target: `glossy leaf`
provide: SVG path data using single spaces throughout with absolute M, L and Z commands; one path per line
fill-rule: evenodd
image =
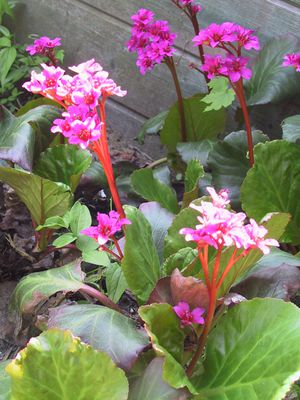
M 91 214 L 90 213 L 88 207 L 82 204 L 78 201 L 72 207 L 70 211 L 69 217 L 70 221 L 70 228 L 73 234 L 77 236 L 81 233 L 82 230 L 87 228 L 91 226 L 92 222 Z
M 103 251 L 95 250 L 84 250 L 82 253 L 82 258 L 85 262 L 104 267 L 102 266 L 108 267 L 110 264 L 110 260 L 107 253 Z
M 149 344 L 149 340 L 145 331 L 136 327 L 134 321 L 114 310 L 102 306 L 87 304 L 76 305 L 61 306 L 57 308 L 50 309 L 50 313 L 48 323 L 48 328 L 58 328 L 64 330 L 70 330 L 73 335 L 77 336 L 84 342 L 90 345 L 95 349 L 107 353 L 117 365 L 124 369 L 130 369 L 140 354 Z
M 131 224 L 126 226 L 126 238 L 124 250 L 124 256 L 122 260 L 122 269 L 127 282 L 132 292 L 138 297 L 139 301 L 144 302 L 146 301 L 160 276 L 160 264 L 158 255 L 152 237 L 152 231 L 151 226 L 142 212 L 131 206 L 126 206 L 125 210 L 127 218 L 131 221 Z
M 121 268 L 118 263 L 112 263 L 106 270 L 105 277 L 106 275 L 106 281 L 105 279 L 106 284 L 108 297 L 114 302 L 117 303 L 120 299 L 122 295 L 125 291 L 127 289 L 128 285 L 123 272 Z
M 164 111 L 147 120 L 143 125 L 137 137 L 136 138 L 140 144 L 144 144 L 146 134 L 155 134 L 159 133 L 163 126 L 166 118 L 168 114 L 168 111 Z
M 92 160 L 91 154 L 87 150 L 83 150 L 78 147 L 79 146 L 66 144 L 67 145 L 59 145 L 49 148 L 43 153 L 41 154 L 39 159 L 34 167 L 34 173 L 42 177 L 55 182 L 60 182 L 70 186 L 73 192 L 75 191 L 79 183 L 79 181 L 83 173 L 90 167 Z
M 0 80 L 2 88 L 4 87 L 5 81 L 9 71 L 15 60 L 17 56 L 17 52 L 15 47 L 11 46 L 13 47 L 10 47 L 4 48 L 0 50 Z
M 208 161 L 208 165 L 211 170 L 212 176 L 212 185 L 218 190 L 225 188 L 229 189 L 231 204 L 235 207 L 240 208 L 240 188 L 246 176 L 247 172 L 250 168 L 250 164 L 247 155 L 248 151 L 247 136 L 245 130 L 231 133 L 225 137 L 223 141 L 216 143 L 209 155 Z M 264 135 L 259 131 L 253 131 L 253 141 L 254 145 L 261 142 L 265 142 L 269 140 L 268 136 Z
M 58 248 L 61 248 L 75 241 L 76 240 L 76 236 L 72 234 L 74 233 L 69 232 L 64 234 L 63 234 L 58 237 L 58 238 L 53 241 L 52 245 Z
M 300 139 L 300 115 L 297 115 L 286 118 L 282 123 L 283 139 L 290 142 L 298 142 L 296 141 Z
M 185 173 L 184 184 L 185 182 L 185 192 L 183 198 L 182 204 L 182 208 L 188 207 L 191 202 L 199 197 L 199 183 L 200 179 L 204 176 L 204 170 L 202 166 L 198 160 L 191 160 L 188 164 Z
M 229 85 L 227 77 L 219 77 L 209 81 L 208 85 L 210 89 L 210 93 L 205 96 L 201 101 L 209 105 L 205 109 L 205 111 L 218 110 L 229 107 L 235 99 L 235 93 L 233 89 Z
M 0 362 L 0 400 L 10 400 L 11 386 L 11 380 L 5 369 L 10 362 L 10 360 L 6 360 L 8 361 L 4 361 Z
M 62 292 L 66 293 L 71 292 L 75 292 L 83 288 L 85 275 L 80 268 L 80 260 L 77 260 L 62 267 L 51 269 L 45 271 L 32 273 L 21 279 L 13 293 L 11 303 L 12 308 L 21 313 L 31 313 L 38 304 L 58 292 Z
M 197 142 L 177 143 L 177 151 L 185 163 L 188 164 L 188 162 L 194 159 L 200 161 L 201 165 L 207 168 L 207 162 L 210 152 L 213 148 L 215 144 L 215 140 L 204 140 Z
M 242 206 L 248 216 L 259 220 L 266 214 L 270 212 L 282 212 L 291 214 L 291 220 L 282 239 L 283 241 L 298 244 L 300 243 L 300 210 L 299 206 L 300 190 L 300 148 L 298 145 L 284 141 L 278 140 L 263 144 L 258 144 L 255 148 L 254 152 L 255 156 L 255 162 L 254 166 L 248 173 L 241 188 L 241 194 Z
M 183 357 L 184 339 L 185 335 L 183 331 L 180 327 L 179 319 L 169 304 L 151 304 L 153 305 L 144 306 L 139 309 L 139 314 L 146 324 L 146 329 L 151 339 L 152 345 L 157 355 L 162 356 L 165 358 L 163 366 L 163 379 L 172 386 L 177 389 L 186 386 L 191 390 L 192 388 L 188 379 L 182 366 L 183 362 Z
M 196 249 L 193 249 L 189 247 L 186 247 L 181 249 L 177 252 L 169 256 L 165 261 L 162 267 L 163 270 L 166 275 L 171 275 L 174 269 L 178 268 L 180 271 L 184 271 L 189 268 L 190 269 L 195 269 L 196 271 L 194 272 L 197 272 L 197 268 L 196 264 L 198 261 L 198 253 Z
M 163 358 L 158 356 L 157 358 L 153 359 L 147 367 L 144 372 L 139 378 L 135 380 L 130 390 L 128 400 L 185 400 L 188 398 L 188 394 L 182 390 L 177 390 L 168 385 L 162 378 Z
M 139 209 L 144 215 L 147 219 L 151 226 L 152 230 L 152 237 L 158 254 L 161 262 L 163 261 L 164 240 L 168 230 L 171 225 L 174 218 L 173 214 L 164 208 L 160 206 L 160 204 L 156 202 L 150 202 L 148 203 L 144 203 L 140 205 Z
M 69 222 L 64 219 L 63 217 L 54 216 L 46 219 L 45 223 L 43 225 L 39 225 L 36 229 L 38 231 L 43 230 L 41 229 L 47 228 L 55 230 L 63 228 L 68 228 L 69 226 Z
M 288 35 L 271 38 L 260 52 L 252 68 L 253 74 L 251 81 L 245 81 L 245 86 L 248 104 L 253 105 L 264 104 L 272 102 L 277 102 L 293 96 L 300 93 L 300 75 L 292 68 L 286 68 L 282 66 L 284 54 L 299 52 L 300 40 L 296 36 Z
M 187 142 L 195 142 L 207 139 L 214 139 L 218 134 L 223 132 L 225 123 L 225 115 L 224 110 L 204 112 L 206 105 L 201 101 L 205 95 L 198 95 L 184 100 L 185 117 L 186 121 L 187 135 Z M 161 142 L 166 145 L 169 151 L 175 151 L 178 143 L 182 141 L 181 132 L 180 117 L 177 102 L 171 108 L 167 117 L 161 133 Z
M 73 197 L 69 187 L 63 184 L 59 184 L 40 177 L 25 171 L 10 168 L 0 167 L 0 180 L 6 183 L 13 188 L 20 199 L 28 208 L 34 221 L 35 221 L 37 225 L 43 225 L 47 218 L 54 216 L 63 216 L 70 207 L 71 203 Z
M 149 201 L 155 201 L 159 202 L 162 206 L 168 210 L 173 213 L 177 213 L 179 209 L 177 200 L 176 193 L 173 188 L 161 182 L 155 178 L 152 170 L 148 168 L 138 170 L 134 171 L 131 177 L 131 181 L 134 191 L 145 199 Z
M 81 399 L 86 400 L 101 400 L 105 399 L 116 400 L 126 400 L 128 393 L 128 383 L 124 371 L 116 367 L 107 354 L 95 350 L 72 336 L 70 332 L 65 332 L 57 330 L 50 330 L 43 333 L 38 337 L 31 339 L 26 348 L 20 352 L 18 357 L 6 368 L 12 379 L 12 400 L 30 400 L 35 399 L 52 400 L 56 399 L 67 400 Z
M 300 311 L 295 305 L 274 299 L 256 299 L 249 301 L 245 301 L 231 309 L 220 320 L 217 326 L 210 334 L 207 342 L 206 357 L 203 363 L 204 371 L 195 382 L 200 395 L 193 398 L 197 400 L 204 399 L 219 400 L 239 400 L 243 399 L 252 400 L 280 400 L 284 398 L 291 385 L 300 375 L 300 352 L 294 350 L 300 347 Z
M 20 117 L 16 117 L 3 107 L 0 107 L 0 129 L 1 133 L 0 142 L 0 158 L 17 164 L 27 170 L 31 170 L 35 157 L 41 152 L 46 149 L 52 138 L 50 132 L 50 128 L 54 119 L 60 115 L 60 111 L 58 108 L 51 106 L 43 105 L 29 111 Z
M 295 296 L 300 289 L 300 266 L 300 258 L 297 267 L 285 264 L 283 264 L 277 267 L 265 268 L 251 274 L 231 290 L 236 293 L 240 294 L 248 299 L 251 299 L 257 297 L 269 297 L 282 299 L 289 302 L 291 298 Z

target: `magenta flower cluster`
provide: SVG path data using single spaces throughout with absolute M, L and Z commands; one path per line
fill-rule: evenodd
M 43 69 L 41 73 L 32 71 L 30 81 L 23 84 L 23 87 L 29 91 L 39 94 L 54 100 L 63 106 L 66 110 L 62 113 L 63 118 L 54 120 L 54 126 L 50 129 L 54 133 L 59 133 L 68 138 L 69 144 L 77 144 L 83 148 L 87 148 L 91 142 L 99 139 L 101 132 L 101 123 L 96 108 L 100 98 L 105 99 L 109 96 L 115 95 L 120 97 L 125 96 L 127 92 L 122 90 L 113 80 L 108 78 L 109 74 L 103 70 L 102 66 L 92 59 L 77 66 L 70 67 L 69 69 L 77 74 L 72 76 L 67 74 L 62 68 L 41 64 Z
M 285 67 L 292 67 L 298 72 L 300 72 L 300 53 L 292 53 L 284 56 L 284 60 L 282 65 Z
M 61 38 L 56 37 L 58 38 L 51 39 L 47 36 L 43 36 L 35 40 L 33 44 L 26 47 L 26 51 L 31 55 L 34 55 L 39 54 L 47 57 L 47 53 L 57 47 L 61 46 Z
M 174 305 L 173 309 L 181 321 L 181 325 L 184 327 L 185 326 L 196 324 L 201 324 L 202 326 L 205 322 L 204 318 L 202 316 L 205 312 L 205 308 L 195 308 L 195 309 L 191 311 L 190 308 L 189 304 L 185 302 L 180 302 L 175 306 Z
M 93 226 L 89 228 L 82 230 L 81 234 L 88 236 L 98 241 L 99 245 L 101 246 L 105 244 L 110 240 L 111 240 L 114 235 L 121 230 L 124 225 L 131 224 L 129 220 L 125 218 L 121 218 L 119 213 L 115 211 L 109 211 L 109 215 L 102 213 L 98 213 L 97 216 L 98 226 Z
M 177 3 L 180 8 L 184 8 L 187 7 L 191 14 L 191 15 L 195 15 L 201 11 L 202 11 L 202 9 L 201 5 L 197 4 L 194 4 L 194 0 L 177 0 Z
M 196 46 L 208 46 L 212 48 L 219 48 L 225 51 L 225 56 L 219 54 L 215 55 L 205 55 L 205 63 L 201 66 L 201 70 L 206 73 L 208 78 L 212 79 L 217 76 L 223 76 L 228 77 L 233 84 L 243 78 L 249 80 L 252 75 L 251 69 L 247 67 L 249 59 L 242 56 L 242 51 L 243 49 L 248 51 L 252 49 L 257 50 L 261 49 L 258 37 L 254 35 L 254 31 L 245 28 L 239 25 L 230 22 L 226 22 L 219 25 L 215 23 L 213 23 L 206 28 L 200 31 L 198 35 L 194 37 L 193 41 Z
M 131 34 L 131 38 L 127 44 L 127 47 L 130 52 L 137 52 L 137 60 L 136 64 L 139 68 L 141 73 L 143 75 L 148 71 L 152 70 L 155 65 L 163 62 L 166 57 L 171 57 L 175 52 L 173 45 L 177 35 L 171 32 L 167 21 L 161 20 L 154 21 L 154 14 L 152 11 L 145 9 L 140 9 L 136 14 L 131 17 L 133 24 Z
M 270 252 L 269 246 L 279 246 L 279 243 L 273 239 L 265 238 L 268 232 L 266 228 L 257 224 L 252 218 L 249 224 L 245 224 L 246 214 L 241 212 L 237 213 L 231 212 L 228 208 L 229 202 L 227 190 L 221 190 L 218 194 L 213 188 L 209 187 L 207 189 L 211 197 L 211 202 L 205 201 L 201 201 L 200 207 L 192 203 L 190 207 L 198 211 L 201 214 L 197 218 L 199 222 L 195 229 L 189 228 L 180 229 L 180 233 L 185 235 L 187 241 L 196 241 L 199 247 L 209 245 L 219 249 L 225 246 L 234 246 L 239 249 L 243 248 L 246 252 L 253 248 L 259 248 L 265 255 Z

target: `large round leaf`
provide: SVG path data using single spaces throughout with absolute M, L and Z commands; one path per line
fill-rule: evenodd
M 149 344 L 149 340 L 145 331 L 136 327 L 134 321 L 115 311 L 106 307 L 88 304 L 64 306 L 56 308 L 50 310 L 50 317 L 48 323 L 48 328 L 58 328 L 64 330 L 69 330 L 76 336 L 86 343 L 91 345 L 94 349 L 103 351 L 107 353 L 117 365 L 124 369 L 130 369 L 140 354 Z
M 283 137 L 284 140 L 291 142 L 295 142 L 300 139 L 300 115 L 297 115 L 286 118 L 282 123 Z
M 251 81 L 246 81 L 245 86 L 247 98 L 247 103 L 250 105 L 265 104 L 271 102 L 277 102 L 286 98 L 292 97 L 300 92 L 300 75 L 292 67 L 286 68 L 282 66 L 284 54 L 298 52 L 300 47 L 300 40 L 296 36 L 289 35 L 273 38 L 267 43 L 259 54 L 252 68 L 253 73 Z
M 223 132 L 225 124 L 225 114 L 224 109 L 216 111 L 205 111 L 207 105 L 201 101 L 204 95 L 198 95 L 184 100 L 184 106 L 186 123 L 187 137 L 188 141 L 196 142 L 205 139 L 210 139 L 215 138 L 218 134 Z M 171 108 L 167 117 L 160 135 L 162 143 L 166 145 L 171 152 L 176 150 L 177 143 L 182 142 L 181 131 L 180 116 L 178 108 L 178 103 L 175 103 Z
M 23 115 L 16 117 L 3 107 L 0 108 L 0 158 L 11 161 L 19 165 L 24 169 L 31 170 L 34 159 L 40 152 L 46 149 L 52 138 L 50 132 L 50 128 L 53 120 L 60 115 L 60 110 L 55 107 L 47 105 L 43 105 L 30 110 Z
M 37 225 L 43 225 L 46 219 L 53 216 L 63 216 L 69 209 L 73 198 L 70 187 L 63 184 L 56 183 L 28 172 L 11 168 L 0 167 L 0 180 L 6 183 L 14 189 L 22 202 L 26 205 L 30 212 L 33 219 Z
M 21 279 L 13 293 L 11 303 L 12 307 L 21 313 L 31 313 L 35 306 L 55 293 L 62 291 L 66 293 L 69 292 L 75 292 L 81 289 L 84 285 L 84 280 L 85 276 L 80 267 L 80 260 L 76 260 L 62 267 L 47 270 L 47 271 L 32 273 Z
M 259 220 L 266 214 L 270 212 L 283 212 L 291 214 L 291 220 L 282 239 L 284 241 L 296 244 L 300 244 L 300 209 L 299 205 L 300 193 L 300 147 L 293 143 L 278 140 L 263 144 L 259 144 L 254 148 L 255 160 L 254 167 L 249 171 L 241 188 L 241 199 L 243 208 L 247 214 L 249 216 Z
M 141 302 L 145 302 L 148 298 L 151 292 L 155 286 L 161 274 L 159 257 L 153 241 L 151 226 L 142 212 L 131 206 L 126 206 L 125 210 L 126 216 L 132 223 L 126 227 L 126 238 L 124 250 L 124 256 L 122 260 L 122 269 L 129 287 Z
M 73 192 L 74 192 L 78 184 L 82 174 L 90 167 L 92 160 L 90 153 L 86 150 L 82 150 L 78 146 L 66 144 L 67 145 L 59 145 L 49 148 L 43 153 L 41 154 L 37 163 L 34 167 L 34 173 L 42 177 L 55 182 L 60 182 L 70 186 Z
M 26 348 L 20 352 L 18 356 L 7 368 L 8 373 L 12 379 L 12 400 L 92 400 L 126 400 L 128 393 L 128 383 L 124 373 L 121 369 L 117 368 L 107 354 L 95 350 L 72 336 L 70 332 L 65 332 L 57 330 L 50 330 L 45 332 L 38 337 L 31 339 Z
M 7 361 L 0 362 L 0 400 L 10 400 L 11 385 L 11 381 L 9 376 L 6 372 L 5 369 L 9 363 L 11 361 L 9 360 Z
M 264 400 L 268 399 L 277 400 L 283 399 L 291 384 L 300 377 L 300 310 L 293 304 L 274 299 L 257 299 L 243 302 L 229 311 L 219 322 L 208 338 L 206 356 L 203 366 L 204 371 L 195 382 L 200 395 L 194 399 L 227 400 Z
M 240 187 L 250 167 L 249 159 L 247 157 L 248 150 L 247 135 L 245 131 L 238 131 L 227 135 L 224 140 L 215 144 L 209 155 L 208 162 L 212 175 L 212 183 L 215 188 L 219 190 L 224 188 L 228 188 L 231 202 L 234 207 L 240 207 Z M 258 131 L 253 131 L 253 141 L 254 145 L 260 142 L 265 142 L 269 140 L 267 136 Z

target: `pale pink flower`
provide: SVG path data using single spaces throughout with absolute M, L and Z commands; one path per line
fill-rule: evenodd
M 250 220 L 250 224 L 246 225 L 245 228 L 250 238 L 251 242 L 249 242 L 248 248 L 259 248 L 263 253 L 264 254 L 269 254 L 270 252 L 269 246 L 274 246 L 278 247 L 279 245 L 278 241 L 274 239 L 270 239 L 270 238 L 265 239 L 265 237 L 268 232 L 266 228 L 257 224 L 255 220 L 251 219 Z
M 31 55 L 39 54 L 44 55 L 46 55 L 47 51 L 56 47 L 61 46 L 61 38 L 57 38 L 51 39 L 47 36 L 43 36 L 38 39 L 34 40 L 33 44 L 26 47 L 26 51 Z
M 218 194 L 213 187 L 207 187 L 206 189 L 211 197 L 212 198 L 212 202 L 214 206 L 223 208 L 230 203 L 229 196 L 229 190 L 227 189 L 221 189 Z
M 89 145 L 91 141 L 99 140 L 101 133 L 100 125 L 97 125 L 97 121 L 92 117 L 88 117 L 83 121 L 75 120 L 71 125 L 71 130 L 64 135 L 68 137 L 68 142 L 71 144 L 78 144 L 81 148 L 86 149 Z M 61 133 L 64 134 L 64 132 Z
M 190 307 L 188 303 L 184 302 L 179 302 L 175 307 L 174 305 L 173 309 L 176 314 L 179 318 L 181 322 L 182 327 L 195 324 L 203 325 L 205 322 L 203 315 L 205 313 L 205 309 L 203 308 L 196 308 L 191 311 L 190 312 Z
M 119 214 L 115 211 L 109 211 L 109 215 L 102 213 L 98 213 L 97 216 L 98 226 L 93 226 L 89 228 L 82 230 L 80 234 L 86 235 L 93 238 L 93 239 L 97 240 L 100 246 L 106 244 L 116 233 L 120 231 L 124 225 L 131 224 L 131 221 L 125 218 L 121 218 Z

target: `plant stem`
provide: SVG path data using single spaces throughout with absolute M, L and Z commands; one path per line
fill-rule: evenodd
M 117 239 L 116 240 L 115 236 L 111 236 L 112 239 L 119 254 L 121 260 L 123 257 L 123 253 L 121 249 Z
M 109 299 L 106 295 L 92 287 L 88 285 L 84 284 L 81 288 L 80 291 L 81 291 L 89 295 L 94 298 L 95 298 L 101 303 L 104 305 L 121 313 L 123 313 L 123 312 L 119 306 Z
M 163 157 L 163 158 L 156 160 L 151 163 L 147 166 L 147 168 L 152 169 L 153 169 L 162 164 L 167 163 L 168 160 L 167 157 Z
M 251 168 L 254 164 L 254 161 L 253 144 L 252 132 L 249 114 L 246 102 L 245 94 L 243 86 L 243 80 L 241 79 L 235 84 L 231 84 L 234 89 L 240 104 L 243 113 L 245 124 L 247 135 L 248 149 L 249 153 L 249 157 Z
M 198 35 L 200 30 L 198 20 L 196 15 L 194 15 L 190 17 L 194 30 L 196 36 Z M 199 57 L 202 65 L 205 64 L 205 54 L 204 49 L 202 45 L 198 45 Z M 207 86 L 210 81 L 210 80 L 207 75 L 207 73 L 203 72 L 203 73 Z
M 181 131 L 181 138 L 182 142 L 187 142 L 187 133 L 185 116 L 184 103 L 180 84 L 177 73 L 176 68 L 174 61 L 172 57 L 167 57 L 166 60 L 166 65 L 168 66 L 173 78 L 175 86 L 177 96 L 178 100 L 178 108 L 180 117 Z
M 220 262 L 223 246 L 220 246 L 216 257 L 213 273 L 212 280 L 210 285 L 209 294 L 209 306 L 206 319 L 205 320 L 205 324 L 202 335 L 200 336 L 198 344 L 197 349 L 187 369 L 187 376 L 190 377 L 192 376 L 193 372 L 199 358 L 202 354 L 206 343 L 207 338 L 211 328 L 214 316 L 216 306 L 217 294 L 217 280 L 220 264 Z
M 119 261 L 121 261 L 121 257 L 120 257 L 106 246 L 105 245 L 101 245 L 101 249 L 106 252 L 110 254 Z

